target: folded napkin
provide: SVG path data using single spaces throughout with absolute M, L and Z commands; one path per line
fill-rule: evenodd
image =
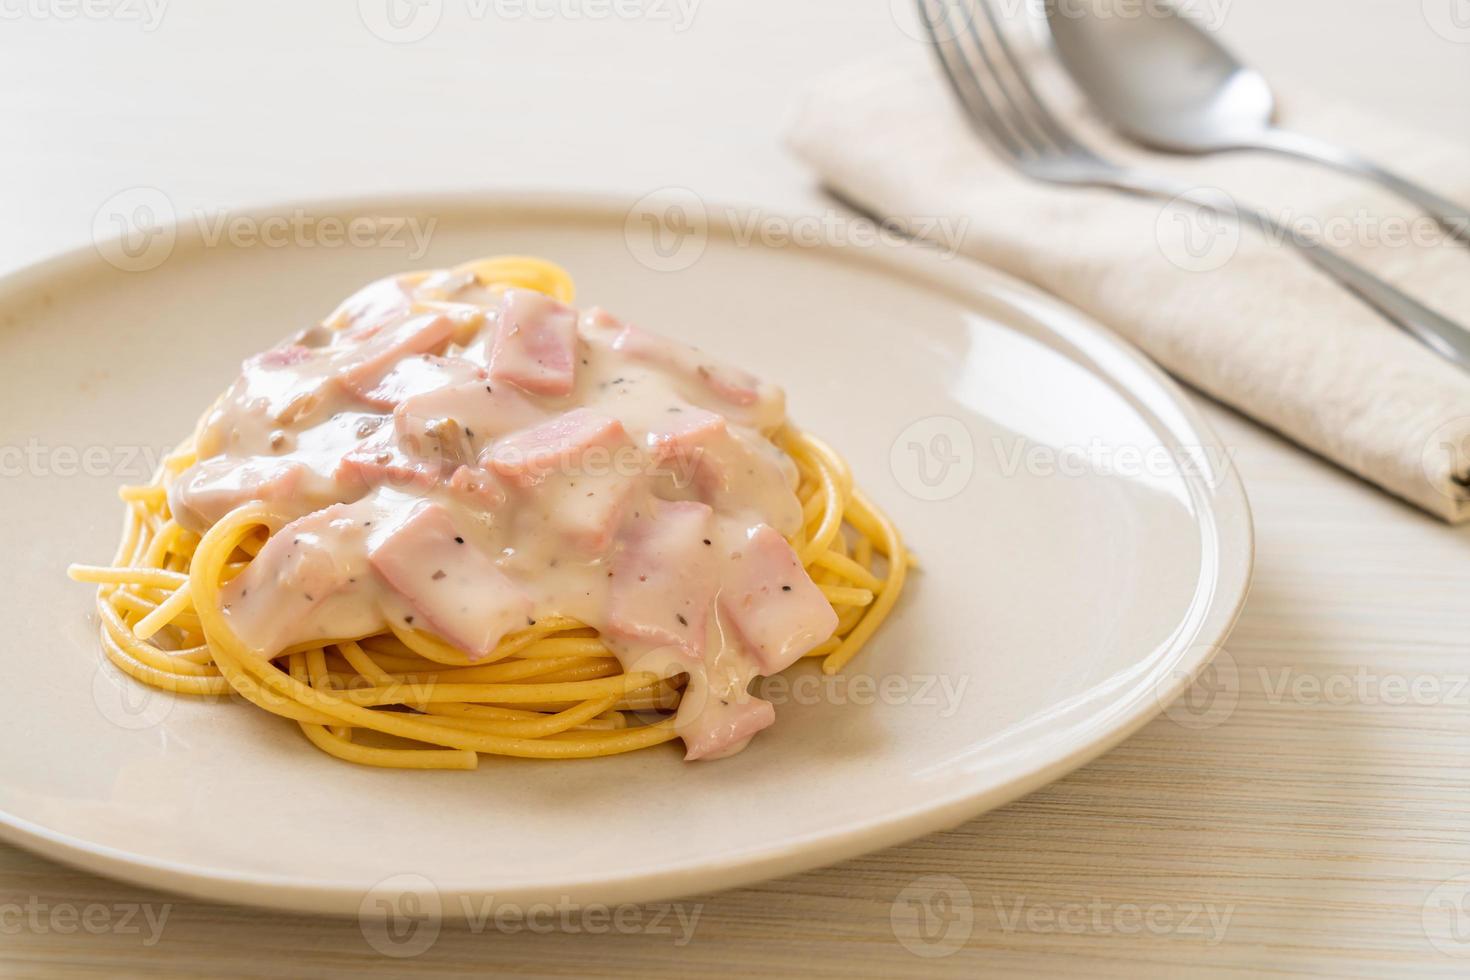
M 1131 341 L 1177 377 L 1352 471 L 1449 522 L 1470 520 L 1470 375 L 1421 346 L 1286 247 L 1251 229 L 1213 227 L 1209 215 L 1105 190 L 1059 188 L 1029 181 L 995 158 L 964 120 L 929 53 L 917 45 L 900 60 L 858 67 L 821 81 L 806 94 L 788 134 L 789 145 L 833 189 L 882 216 L 967 228 L 961 252 L 1046 290 L 1076 306 Z M 1451 318 L 1470 325 L 1470 249 L 1452 242 L 1415 208 L 1371 184 L 1304 162 L 1255 153 L 1188 158 L 1139 151 L 1091 121 L 1083 100 L 1048 60 L 1032 56 L 1048 103 L 1100 151 L 1195 187 L 1217 189 L 1340 246 L 1345 253 Z M 1282 124 L 1359 149 L 1454 199 L 1470 200 L 1470 148 L 1286 88 Z

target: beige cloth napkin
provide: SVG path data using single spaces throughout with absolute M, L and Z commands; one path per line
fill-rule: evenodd
M 914 51 L 902 60 L 861 66 L 823 80 L 806 94 L 788 133 L 789 145 L 830 187 L 884 216 L 965 224 L 963 253 L 1032 283 L 1087 312 L 1141 348 L 1174 375 L 1352 471 L 1449 522 L 1470 520 L 1470 375 L 1415 342 L 1284 246 L 1250 230 L 1216 227 L 1211 248 L 1209 216 L 1104 190 L 1056 188 L 1029 181 L 1002 164 L 968 128 L 927 51 Z M 1470 249 L 1449 241 L 1424 215 L 1375 186 L 1310 164 L 1253 152 L 1195 159 L 1151 154 L 1126 145 L 1088 120 L 1080 95 L 1052 68 L 1038 78 L 1051 104 L 1101 150 L 1201 188 L 1217 188 L 1344 247 L 1342 251 L 1458 322 L 1470 324 Z M 1470 200 L 1470 149 L 1342 105 L 1294 94 L 1282 102 L 1282 124 L 1357 148 L 1455 199 Z

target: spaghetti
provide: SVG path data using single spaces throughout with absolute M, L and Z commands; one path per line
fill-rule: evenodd
M 475 769 L 480 754 L 549 759 L 600 757 L 633 751 L 680 737 L 676 713 L 689 690 L 689 674 L 625 666 L 626 650 L 604 632 L 566 615 L 541 615 L 502 635 L 487 652 L 467 651 L 413 616 L 391 617 L 370 632 L 297 638 L 276 652 L 244 640 L 226 594 L 288 523 L 271 499 L 246 500 L 198 531 L 173 511 L 180 479 L 201 461 L 200 441 L 214 439 L 203 421 L 193 437 L 164 460 L 151 483 L 119 490 L 126 509 L 121 541 L 110 566 L 72 565 L 71 578 L 96 585 L 100 643 L 109 661 L 140 682 L 178 694 L 240 699 L 296 723 L 316 747 L 340 759 L 370 766 L 423 769 Z M 786 542 L 836 618 L 832 634 L 801 653 L 831 675 L 856 655 L 895 607 L 910 560 L 895 526 L 854 485 L 849 467 L 832 448 L 783 422 L 768 435 L 794 467 L 799 521 Z M 537 259 L 501 256 L 451 270 L 496 297 L 527 289 L 565 303 L 574 298 L 571 280 L 559 267 Z M 402 278 L 415 288 L 414 311 L 449 310 L 456 305 L 452 288 L 436 300 L 431 276 Z M 345 321 L 360 312 L 344 306 L 323 324 L 332 332 L 351 328 Z

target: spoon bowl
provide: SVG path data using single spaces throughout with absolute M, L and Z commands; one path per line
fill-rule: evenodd
M 1155 6 L 1145 17 L 1095 16 L 1085 7 L 1047 4 L 1048 20 L 1058 57 L 1104 118 L 1132 139 L 1153 147 L 1178 152 L 1204 152 L 1237 147 L 1260 137 L 1272 128 L 1276 101 L 1263 75 L 1241 64 L 1210 35 L 1169 6 Z
M 1047 20 L 1059 60 L 1102 117 L 1126 137 L 1153 149 L 1192 154 L 1261 149 L 1305 159 L 1375 181 L 1425 211 L 1461 242 L 1470 243 L 1470 210 L 1345 148 L 1274 126 L 1275 100 L 1265 77 L 1243 64 L 1198 23 L 1162 0 L 1153 0 L 1142 12 L 1100 8 L 1098 4 L 1045 3 Z

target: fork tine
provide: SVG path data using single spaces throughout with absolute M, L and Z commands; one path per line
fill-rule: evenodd
M 983 33 L 977 24 L 979 18 L 972 10 L 965 19 L 964 35 L 969 41 L 968 49 L 973 49 L 973 54 L 966 54 L 965 60 L 968 70 L 979 79 L 983 79 L 998 94 L 1000 105 L 997 112 L 1005 117 L 1011 126 L 1030 146 L 1037 157 L 1053 153 L 1065 145 L 1054 140 L 1030 113 L 1025 90 L 1018 91 L 1014 80 L 1020 73 L 1003 44 L 999 47 L 1006 58 L 1005 71 L 992 49 L 1000 36 L 990 5 L 984 0 L 958 0 L 982 8 L 992 30 Z M 967 47 L 956 44 L 962 52 L 967 52 Z
M 922 22 L 947 80 L 973 128 L 997 154 L 1017 165 L 1024 159 L 1035 155 L 1035 151 L 1002 117 L 992 102 L 969 59 L 954 41 L 959 35 L 952 29 L 950 4 L 945 0 L 916 0 Z M 939 27 L 931 13 L 931 6 L 942 18 L 948 42 L 940 36 Z
M 1065 152 L 1078 153 L 1087 151 L 1058 120 L 1038 93 L 1030 80 L 1030 76 L 1006 38 L 1006 32 L 994 9 L 992 0 L 975 0 L 983 12 L 1000 58 L 1017 84 L 1011 91 L 1019 90 L 1019 98 L 1013 97 L 1011 101 L 1021 115 L 1038 127 L 1049 141 Z M 973 16 L 969 26 L 972 35 L 980 45 Z
M 1013 118 L 1007 121 L 990 97 L 973 58 L 965 55 L 965 45 L 942 42 L 924 0 L 918 0 L 924 24 L 946 75 L 975 129 L 1011 164 L 1032 179 L 1071 186 L 1101 187 L 1157 199 L 1185 198 L 1215 214 L 1235 217 L 1269 235 L 1278 235 L 1318 269 L 1417 340 L 1461 366 L 1470 369 L 1470 330 L 1433 310 L 1366 269 L 1326 248 L 1310 236 L 1294 234 L 1264 211 L 1235 205 L 1225 209 L 1201 203 L 1182 182 L 1121 166 L 1099 155 L 1070 135 L 1037 95 L 1006 41 L 987 0 L 983 0 L 991 40 L 1013 79 L 1009 85 L 997 70 L 989 48 L 971 20 L 967 34 L 984 64 L 990 85 L 1007 102 Z M 1044 146 L 1025 143 L 1043 128 L 1049 134 Z M 945 26 L 953 22 L 945 6 Z M 947 0 L 930 0 L 943 7 Z

